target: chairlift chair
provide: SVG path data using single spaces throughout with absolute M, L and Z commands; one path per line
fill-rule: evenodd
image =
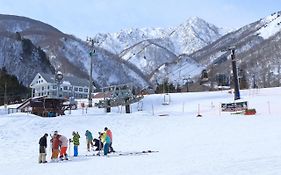
M 162 104 L 163 105 L 169 105 L 171 101 L 171 97 L 170 94 L 166 93 L 165 95 L 164 93 L 164 100 Z
M 201 72 L 200 83 L 201 84 L 202 84 L 206 83 L 209 79 L 208 78 L 208 74 L 206 69 L 205 69 Z
M 138 101 L 137 108 L 138 111 L 143 111 L 143 101 L 141 100 L 142 101 Z

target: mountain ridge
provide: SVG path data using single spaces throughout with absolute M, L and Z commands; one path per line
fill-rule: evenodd
M 24 17 L 13 16 L 9 15 L 0 15 L 0 37 L 4 38 L 0 42 L 0 65 L 7 68 L 8 72 L 16 76 L 27 85 L 36 71 L 40 72 L 45 68 L 50 73 L 59 70 L 68 75 L 83 78 L 89 78 L 90 60 L 89 52 L 95 48 L 96 53 L 93 57 L 93 78 L 96 85 L 101 87 L 132 82 L 138 87 L 142 88 L 147 86 L 154 87 L 160 82 L 168 80 L 174 84 L 183 85 L 187 78 L 192 78 L 197 81 L 201 71 L 205 69 L 213 76 L 209 79 L 215 81 L 216 74 L 222 74 L 231 75 L 228 52 L 221 52 L 222 49 L 231 46 L 236 46 L 237 50 L 238 68 L 244 70 L 247 77 L 247 82 L 251 85 L 253 73 L 257 75 L 256 79 L 260 86 L 267 87 L 280 85 L 279 76 L 280 70 L 278 60 L 280 57 L 277 50 L 280 48 L 281 12 L 277 12 L 224 35 L 222 35 L 221 29 L 197 17 L 188 18 L 185 22 L 174 28 L 163 29 L 159 28 L 125 29 L 115 33 L 98 34 L 92 38 L 99 42 L 93 47 L 89 45 L 84 41 L 72 35 L 68 35 L 47 24 Z M 23 71 L 20 64 L 20 59 L 23 54 L 23 47 L 19 45 L 18 38 L 30 40 L 34 49 L 29 60 L 41 60 L 37 55 L 44 53 L 51 64 L 44 64 L 32 70 L 35 71 L 24 76 L 19 72 Z M 6 61 L 13 56 L 13 62 L 20 68 L 15 71 L 11 63 Z M 24 64 L 23 68 L 28 69 L 28 64 Z M 263 73 L 255 73 L 256 69 Z M 257 67 L 250 66 L 251 63 Z

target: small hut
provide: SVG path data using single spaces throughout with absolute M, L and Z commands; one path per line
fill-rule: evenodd
M 55 117 L 60 115 L 64 115 L 65 107 L 65 106 L 63 103 L 67 101 L 66 99 L 57 97 L 53 98 L 52 98 L 44 96 L 43 97 L 32 99 L 30 101 L 31 113 L 37 115 L 44 117 Z

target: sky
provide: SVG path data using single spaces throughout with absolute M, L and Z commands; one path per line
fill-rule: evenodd
M 190 17 L 196 16 L 201 18 L 214 25 L 228 29 L 233 29 L 238 28 L 255 21 L 270 14 L 281 10 L 281 0 L 137 0 L 49 0 L 0 0 L 0 14 L 6 14 L 29 17 L 49 24 L 55 27 L 65 33 L 75 35 L 83 40 L 88 36 L 93 36 L 98 33 L 118 32 L 123 29 L 132 28 L 156 27 L 167 28 L 177 26 L 184 22 Z

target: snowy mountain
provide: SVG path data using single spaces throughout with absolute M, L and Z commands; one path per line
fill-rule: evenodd
M 29 85 L 29 84 L 36 74 L 37 72 L 54 73 L 57 69 L 67 75 L 72 75 L 83 78 L 88 78 L 88 74 L 90 67 L 90 58 L 89 53 L 92 49 L 88 44 L 73 36 L 65 34 L 51 26 L 41 22 L 22 17 L 6 15 L 0 15 L 0 33 L 1 39 L 0 44 L 1 54 L 0 59 L 1 67 L 5 67 L 9 73 L 17 76 L 25 85 Z M 133 67 L 123 60 L 119 59 L 119 57 L 101 48 L 96 46 L 96 54 L 93 59 L 93 77 L 94 81 L 97 86 L 107 86 L 111 84 L 117 84 L 133 82 L 138 86 L 142 87 L 149 85 L 149 83 L 142 74 L 140 76 L 138 71 L 132 70 Z M 26 63 L 21 63 L 23 52 L 22 45 L 16 38 L 28 39 L 32 45 L 42 51 L 46 56 L 46 61 L 52 65 L 44 64 L 37 55 L 33 49 L 31 55 L 29 60 L 25 59 Z M 39 63 L 35 61 L 39 59 Z
M 110 34 L 99 34 L 94 37 L 99 43 L 96 44 L 95 49 L 97 54 L 94 57 L 93 78 L 97 86 L 107 86 L 113 84 L 117 84 L 133 82 L 139 87 L 152 86 L 156 77 L 163 77 L 157 73 L 161 72 L 160 68 L 168 64 L 175 62 L 179 59 L 179 55 L 186 52 L 188 53 L 201 48 L 221 36 L 218 28 L 198 18 L 191 18 L 181 25 L 173 29 L 163 29 L 155 28 L 122 30 L 121 32 Z M 1 40 L 2 48 L 2 52 L 5 56 L 0 57 L 2 63 L 2 67 L 7 67 L 8 72 L 18 77 L 27 86 L 37 71 L 38 72 L 54 73 L 55 70 L 60 70 L 65 74 L 71 76 L 71 75 L 83 78 L 88 78 L 89 66 L 90 59 L 88 54 L 92 49 L 89 45 L 73 36 L 65 34 L 50 25 L 34 20 L 22 17 L 6 15 L 1 15 L 0 21 L 1 25 L 1 29 L 0 36 L 6 37 L 11 36 L 30 40 L 33 45 L 44 52 L 50 65 L 42 64 L 40 66 L 51 69 L 47 72 L 42 69 L 32 69 L 32 72 L 23 77 L 21 67 L 15 72 L 4 58 L 8 57 L 12 57 L 17 60 L 19 56 L 15 57 L 13 53 L 21 54 L 21 50 L 17 49 L 12 51 L 4 47 L 4 40 Z M 13 44 L 17 40 L 9 40 L 9 44 Z
M 256 32 L 257 34 L 265 39 L 269 39 L 270 37 L 275 35 L 276 34 L 281 31 L 281 18 L 280 16 L 281 12 L 276 12 L 278 13 L 273 13 L 272 15 L 268 16 L 260 21 L 265 24 L 264 25 L 264 26 Z
M 280 86 L 280 71 L 281 27 L 281 12 L 277 12 L 255 22 L 245 26 L 222 37 L 216 41 L 205 47 L 189 55 L 199 63 L 206 66 L 206 68 L 212 73 L 212 77 L 219 73 L 230 75 L 231 73 L 231 62 L 229 56 L 230 52 L 222 52 L 222 50 L 230 46 L 236 46 L 236 55 L 238 67 L 239 69 L 244 71 L 248 83 L 251 87 L 255 80 L 259 87 L 263 87 Z
M 99 34 L 93 38 L 98 41 L 95 46 L 96 54 L 93 58 L 93 78 L 96 85 L 101 87 L 113 84 L 118 84 L 132 82 L 138 87 L 155 86 L 157 83 L 162 82 L 166 79 L 173 83 L 183 85 L 188 76 L 196 80 L 203 69 L 207 69 L 213 81 L 217 74 L 225 74 L 230 77 L 231 71 L 231 66 L 229 58 L 229 52 L 221 52 L 221 50 L 229 46 L 236 46 L 236 51 L 239 69 L 243 70 L 249 85 L 253 84 L 254 75 L 258 85 L 262 87 L 279 86 L 281 77 L 280 74 L 280 40 L 281 12 L 277 12 L 255 22 L 222 36 L 222 30 L 210 24 L 199 18 L 191 18 L 175 28 L 163 29 L 158 28 L 132 29 L 123 30 L 117 33 Z M 7 15 L 0 15 L 0 35 L 3 39 L 0 42 L 1 55 L 0 58 L 1 67 L 6 67 L 7 71 L 16 76 L 27 86 L 35 74 L 40 71 L 48 73 L 59 70 L 66 74 L 88 79 L 88 74 L 90 67 L 89 63 L 90 61 L 89 52 L 93 49 L 85 42 L 71 35 L 65 34 L 53 27 L 47 24 L 27 18 Z M 24 52 L 29 50 L 23 47 L 26 40 L 32 47 L 32 51 Z M 14 70 L 14 64 L 19 65 Z M 21 59 L 26 57 L 30 59 Z
M 197 17 L 193 17 L 189 19 L 186 22 L 175 28 L 173 32 L 170 34 L 170 38 L 174 44 L 176 49 L 175 52 L 179 54 L 189 54 L 201 49 L 201 48 L 210 44 L 225 34 L 222 29 L 220 29 L 214 25 L 208 23 L 202 19 L 201 19 Z
M 172 63 L 174 68 L 169 68 L 171 72 L 169 78 L 172 82 L 177 82 L 180 80 L 171 75 L 178 74 L 177 71 L 182 70 L 182 76 L 189 77 L 187 76 L 192 76 L 201 72 L 203 68 L 194 60 L 188 63 L 192 67 L 197 67 L 197 70 L 186 70 L 182 65 L 177 63 L 183 62 L 180 55 L 184 54 L 191 53 L 211 43 L 222 36 L 222 30 L 211 24 L 210 24 L 199 18 L 194 17 L 189 19 L 178 27 L 166 29 L 157 29 L 153 28 L 143 29 L 136 29 L 124 30 L 118 33 L 110 34 L 99 34 L 95 37 L 101 44 L 100 46 L 113 52 L 120 55 L 119 57 L 133 64 L 154 84 L 156 84 L 156 80 L 161 81 L 165 79 L 168 70 L 163 68 Z M 176 72 L 172 73 L 175 68 Z
M 24 20 L 17 23 L 15 19 L 13 18 L 8 19 L 4 16 L 0 16 L 0 39 L 1 37 L 0 44 L 0 67 L 5 69 L 9 74 L 16 75 L 20 82 L 27 86 L 31 79 L 33 79 L 37 72 L 54 73 L 54 68 L 51 64 L 44 51 L 39 47 L 35 45 L 28 39 L 21 36 L 17 31 L 19 31 L 22 29 L 26 29 L 30 27 L 30 24 L 25 22 Z
M 169 32 L 164 29 L 156 28 L 146 28 L 138 29 L 140 28 L 136 28 L 134 29 L 126 29 L 119 31 L 121 32 L 113 33 L 108 33 L 106 34 L 100 33 L 95 36 L 95 39 L 100 42 L 99 46 L 116 54 L 120 54 L 123 50 L 125 50 L 134 45 L 142 41 L 150 39 L 163 38 L 167 37 Z
M 123 30 L 116 33 L 98 34 L 94 37 L 101 43 L 99 46 L 110 51 L 119 55 L 122 51 L 126 50 L 143 41 L 153 39 L 161 39 L 162 43 L 158 43 L 177 55 L 182 54 L 189 54 L 211 43 L 219 38 L 224 34 L 223 30 L 197 17 L 192 17 L 179 26 L 172 28 L 165 29 L 157 28 L 145 28 L 139 29 L 139 28 Z

